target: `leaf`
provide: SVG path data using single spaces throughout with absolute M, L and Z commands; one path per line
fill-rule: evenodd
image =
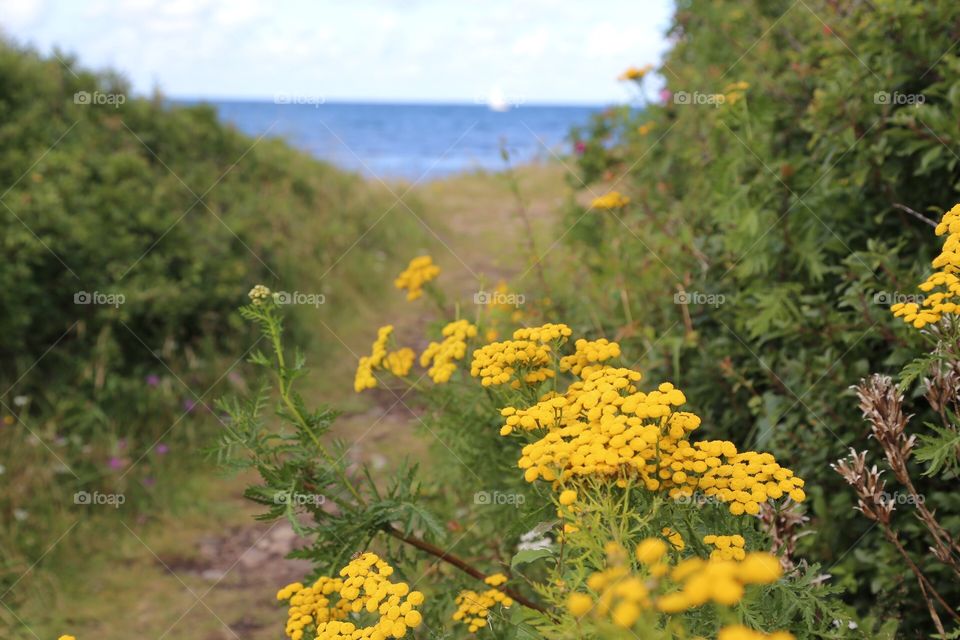
M 934 476 L 944 469 L 955 471 L 958 467 L 958 451 L 960 451 L 960 432 L 953 429 L 938 426 L 927 422 L 928 427 L 934 431 L 937 435 L 920 435 L 920 444 L 915 450 L 914 454 L 917 460 L 925 462 L 929 465 L 923 476 Z
M 511 569 L 514 569 L 519 566 L 525 564 L 529 564 L 542 558 L 553 557 L 555 552 L 549 548 L 544 548 L 542 549 L 528 549 L 522 550 L 515 554 L 511 560 Z

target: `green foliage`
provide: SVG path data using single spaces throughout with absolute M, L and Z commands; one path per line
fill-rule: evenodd
M 126 494 L 125 513 L 149 511 L 195 451 L 209 445 L 211 431 L 221 426 L 209 400 L 227 386 L 244 387 L 240 355 L 257 345 L 234 311 L 252 280 L 295 282 L 300 292 L 325 295 L 326 305 L 297 307 L 290 324 L 304 346 L 319 354 L 331 347 L 301 330 L 320 316 L 329 324 L 369 302 L 396 267 L 393 243 L 420 242 L 421 230 L 411 216 L 378 220 L 393 201 L 391 194 L 269 138 L 254 140 L 219 122 L 213 108 L 172 106 L 161 97 L 135 98 L 121 77 L 82 70 L 67 53 L 48 57 L 0 40 L 0 249 L 0 285 L 6 293 L 0 313 L 0 444 L 3 469 L 0 591 L 31 567 L 80 512 L 71 497 L 79 490 Z M 29 595 L 23 584 L 5 602 Z M 167 478 L 173 456 L 180 470 Z M 166 459 L 157 453 L 157 444 L 170 450 Z
M 616 188 L 633 199 L 621 212 L 571 210 L 571 247 L 590 271 L 564 303 L 568 316 L 589 328 L 602 318 L 602 333 L 650 350 L 644 368 L 673 376 L 688 394 L 711 435 L 773 451 L 807 479 L 812 495 L 812 525 L 819 535 L 803 540 L 803 553 L 837 575 L 856 575 L 850 600 L 863 613 L 900 617 L 905 629 L 929 628 L 929 620 L 916 587 L 902 583 L 896 565 L 884 560 L 882 535 L 857 523 L 849 493 L 827 464 L 865 441 L 855 402 L 844 390 L 873 370 L 896 370 L 913 358 L 920 339 L 890 315 L 887 307 L 899 297 L 914 294 L 938 245 L 930 226 L 896 204 L 934 219 L 960 199 L 957 142 L 960 138 L 960 61 L 955 46 L 960 10 L 953 2 L 798 3 L 682 0 L 670 31 L 676 42 L 660 70 L 672 95 L 664 103 L 604 113 L 581 138 L 586 141 L 579 168 L 591 196 Z M 715 296 L 722 304 L 675 304 L 677 291 Z M 929 478 L 921 491 L 930 494 L 947 488 L 942 479 Z M 736 80 L 749 83 L 740 99 L 729 99 Z M 720 104 L 697 103 L 695 94 L 726 97 Z M 944 585 L 948 602 L 956 602 L 960 595 L 955 585 Z M 917 551 L 926 544 L 918 536 L 905 542 Z M 653 123 L 645 136 L 637 126 Z

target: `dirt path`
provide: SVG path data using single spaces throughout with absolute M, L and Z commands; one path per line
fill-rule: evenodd
M 43 638 L 71 633 L 81 639 L 125 640 L 134 636 L 160 640 L 274 640 L 281 637 L 284 613 L 273 596 L 281 586 L 302 578 L 310 569 L 308 562 L 284 558 L 301 543 L 287 522 L 263 523 L 252 519 L 259 509 L 242 498 L 242 490 L 251 477 L 226 480 L 212 476 L 201 480 L 197 505 L 216 505 L 215 509 L 198 508 L 192 514 L 160 515 L 148 527 L 134 527 L 102 566 L 94 567 L 83 583 L 59 596 L 64 612 L 57 611 L 56 628 L 32 627 Z M 422 216 L 437 244 L 432 255 L 443 270 L 439 282 L 448 296 L 471 303 L 483 280 L 486 287 L 529 270 L 529 255 L 516 200 L 503 176 L 467 175 L 415 187 L 412 197 L 426 206 Z M 438 313 L 424 304 L 407 303 L 400 292 L 392 291 L 369 322 L 355 322 L 356 326 L 331 328 L 341 349 L 331 363 L 324 363 L 321 387 L 308 394 L 346 409 L 333 434 L 352 444 L 349 455 L 354 462 L 368 462 L 376 469 L 388 466 L 405 456 L 423 460 L 429 444 L 414 432 L 416 417 L 406 402 L 397 402 L 397 394 L 386 389 L 358 396 L 351 389 L 357 354 L 365 352 L 379 324 L 393 323 L 402 337 L 416 342 L 410 346 L 424 347 L 423 326 Z M 531 223 L 538 234 L 546 230 L 559 206 L 558 199 L 565 191 L 561 166 L 534 167 L 520 169 L 518 178 Z

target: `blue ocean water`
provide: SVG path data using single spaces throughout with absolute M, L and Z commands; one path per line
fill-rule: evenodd
M 601 107 L 520 105 L 505 111 L 496 111 L 483 104 L 415 104 L 349 103 L 279 104 L 272 101 L 238 101 L 208 100 L 202 101 L 215 107 L 221 118 L 251 136 L 270 135 L 284 138 L 294 146 L 344 168 L 384 179 L 427 180 L 478 169 L 496 171 L 505 168 L 500 151 L 502 143 L 508 149 L 512 164 L 518 164 L 551 157 L 551 152 L 568 153 L 570 149 L 567 139 L 572 126 L 585 124 Z M 193 104 L 201 101 L 176 101 Z

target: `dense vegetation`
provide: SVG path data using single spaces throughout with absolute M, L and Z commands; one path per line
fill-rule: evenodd
M 586 306 L 573 299 L 584 321 L 648 353 L 648 365 L 683 387 L 703 419 L 705 432 L 785 458 L 809 483 L 810 536 L 799 539 L 800 555 L 821 563 L 863 613 L 886 619 L 895 611 L 904 636 L 930 623 L 915 580 L 881 531 L 852 510 L 857 499 L 828 465 L 851 448 L 876 450 L 849 387 L 874 370 L 894 374 L 917 353 L 918 335 L 891 316 L 889 305 L 911 299 L 939 244 L 925 218 L 935 221 L 959 199 L 960 62 L 954 45 L 960 35 L 960 8 L 952 2 L 716 2 L 680 0 L 671 32 L 676 44 L 660 68 L 668 91 L 641 111 L 611 110 L 578 135 L 583 183 L 574 185 L 596 196 L 614 188 L 632 199 L 626 207 L 600 212 L 570 211 L 573 245 L 583 263 L 575 293 L 597 291 Z M 920 492 L 946 516 L 949 531 L 960 526 L 955 475 L 924 479 Z M 896 517 L 905 530 L 904 543 L 917 560 L 928 555 L 925 531 L 903 503 Z M 944 567 L 929 565 L 948 602 L 957 603 L 960 591 Z M 926 411 L 907 402 L 910 413 Z
M 210 439 L 201 434 L 221 426 L 209 410 L 220 387 L 243 385 L 241 364 L 255 337 L 244 330 L 233 312 L 252 280 L 291 283 L 290 291 L 316 296 L 296 306 L 294 331 L 319 317 L 329 323 L 370 299 L 397 265 L 392 247 L 421 237 L 412 216 L 380 218 L 395 200 L 388 192 L 310 158 L 273 139 L 254 140 L 218 122 L 213 108 L 169 106 L 162 98 L 134 99 L 121 78 L 81 70 L 65 55 L 46 57 L 4 42 L 0 46 L 0 204 L 1 286 L 6 293 L 0 313 L 0 391 L 2 487 L 0 491 L 0 592 L 5 592 L 80 515 L 94 513 L 72 503 L 75 491 L 125 494 L 125 516 L 147 510 Z M 27 595 L 22 586 L 3 599 L 8 604 Z

